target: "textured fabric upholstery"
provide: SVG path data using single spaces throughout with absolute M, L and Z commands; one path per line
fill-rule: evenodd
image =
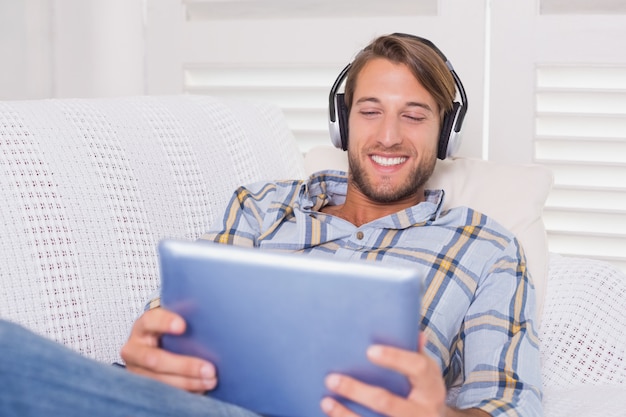
M 598 261 L 551 255 L 545 307 L 540 332 L 542 347 L 542 375 L 545 388 L 544 397 L 545 416 L 553 417 L 568 417 L 573 415 L 607 417 L 620 417 L 626 415 L 626 275 L 607 263 Z
M 552 255 L 550 265 L 550 279 L 548 283 L 546 308 L 540 330 L 540 337 L 543 345 L 550 348 L 543 350 L 542 375 L 546 386 L 571 388 L 573 384 L 614 385 L 622 385 L 626 396 L 626 276 L 611 265 L 603 262 Z
M 0 317 L 13 320 L 98 360 L 117 361 L 119 349 L 145 301 L 158 285 L 157 241 L 165 237 L 194 239 L 207 230 L 238 185 L 257 180 L 304 176 L 302 157 L 279 109 L 264 103 L 226 102 L 207 97 L 180 96 L 89 100 L 49 100 L 0 103 L 0 226 Z

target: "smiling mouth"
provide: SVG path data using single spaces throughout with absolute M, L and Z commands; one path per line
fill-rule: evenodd
M 382 166 L 394 166 L 399 165 L 405 162 L 408 158 L 406 157 L 385 157 L 378 155 L 372 155 L 371 158 L 374 162 Z

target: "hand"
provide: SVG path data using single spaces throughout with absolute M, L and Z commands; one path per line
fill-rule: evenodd
M 369 385 L 348 376 L 336 374 L 330 374 L 326 379 L 326 387 L 331 391 L 341 396 L 361 404 L 381 414 L 392 417 L 437 417 L 459 415 L 466 415 L 487 416 L 487 414 L 478 409 L 462 410 L 454 410 L 447 407 L 445 403 L 446 397 L 446 388 L 439 367 L 436 362 L 424 353 L 425 338 L 421 337 L 418 353 L 386 346 L 374 345 L 367 350 L 368 359 L 375 364 L 398 372 L 405 375 L 411 385 L 410 393 L 406 398 L 398 396 L 380 387 Z M 355 413 L 334 399 L 327 397 L 321 401 L 321 408 L 329 417 L 356 417 Z
M 159 347 L 161 335 L 166 334 L 180 335 L 185 331 L 186 324 L 180 316 L 163 308 L 157 308 L 145 312 L 134 324 L 129 338 L 121 351 L 121 355 L 124 360 L 129 371 L 155 379 L 168 384 L 191 392 L 202 393 L 215 388 L 217 382 L 216 371 L 214 365 L 201 359 L 192 357 L 179 355 L 167 351 Z

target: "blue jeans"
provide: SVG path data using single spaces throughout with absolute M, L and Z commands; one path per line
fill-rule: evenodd
M 59 344 L 36 335 L 20 326 L 0 320 L 0 417 L 59 416 L 69 417 L 100 416 L 105 417 L 124 416 L 166 416 L 259 417 L 250 411 L 203 396 L 189 393 L 154 380 L 133 374 L 121 368 L 91 360 Z

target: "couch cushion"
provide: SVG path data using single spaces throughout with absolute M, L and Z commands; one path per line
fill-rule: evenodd
M 459 206 L 468 206 L 493 218 L 513 233 L 521 243 L 525 251 L 529 270 L 536 288 L 538 317 L 541 318 L 547 278 L 548 258 L 547 239 L 542 217 L 543 208 L 553 181 L 552 171 L 544 167 L 536 165 L 503 164 L 475 159 L 457 158 L 450 160 L 438 161 L 433 175 L 427 184 L 427 188 L 440 188 L 445 190 L 444 209 Z M 310 173 L 324 169 L 334 169 L 347 170 L 347 154 L 330 146 L 320 146 L 311 149 L 305 156 L 305 169 Z

